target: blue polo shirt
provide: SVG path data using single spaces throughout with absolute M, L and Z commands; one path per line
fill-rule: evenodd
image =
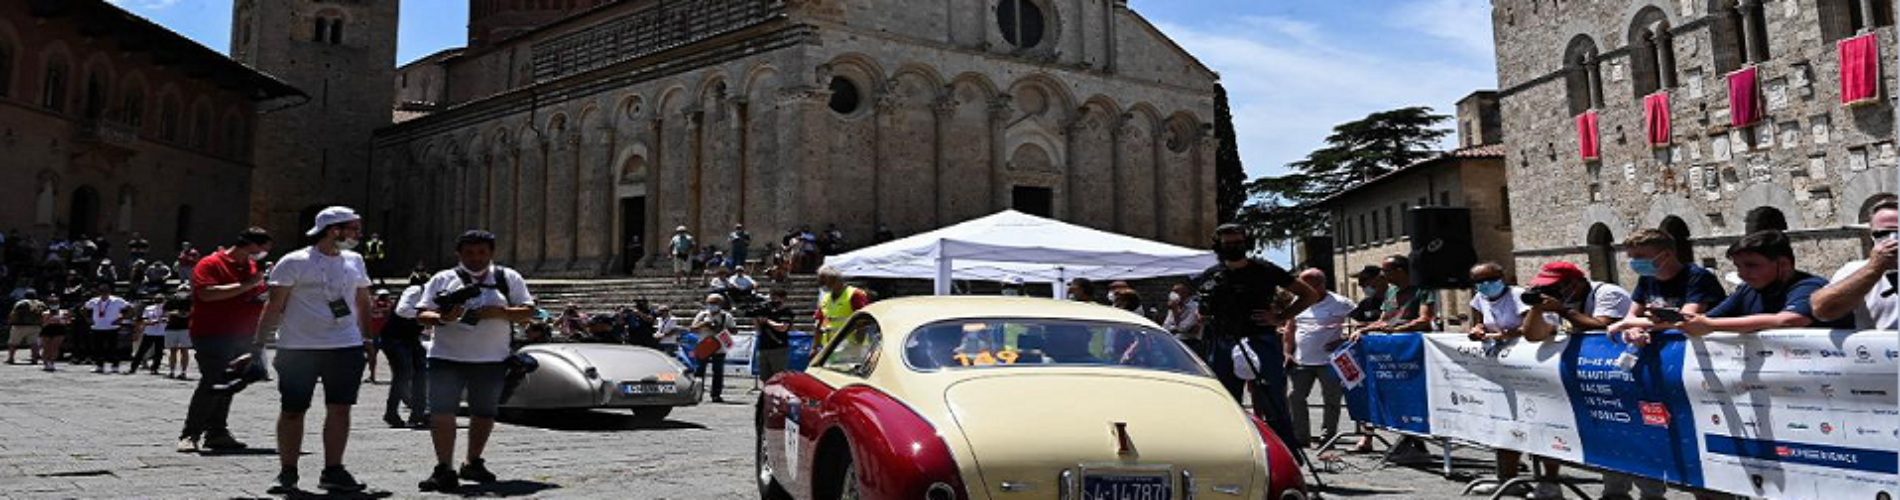
M 1632 294 L 1632 300 L 1647 307 L 1655 307 L 1660 304 L 1673 308 L 1680 308 L 1690 304 L 1701 304 L 1705 310 L 1725 301 L 1728 296 L 1724 290 L 1718 277 L 1707 269 L 1695 264 L 1689 264 L 1671 280 L 1662 280 L 1653 276 L 1640 278 Z
M 1854 325 L 1852 316 L 1831 321 L 1820 321 L 1814 317 L 1810 300 L 1811 295 L 1827 285 L 1827 280 L 1805 272 L 1796 271 L 1791 284 L 1771 289 L 1756 290 L 1746 284 L 1738 285 L 1737 290 L 1718 306 L 1708 312 L 1706 316 L 1714 318 L 1725 318 L 1784 312 L 1798 313 L 1812 320 L 1811 328 L 1851 329 Z

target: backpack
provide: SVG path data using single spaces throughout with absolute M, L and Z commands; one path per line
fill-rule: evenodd
M 490 272 L 495 273 L 495 285 L 487 285 L 474 283 L 474 276 L 459 267 L 454 270 L 462 287 L 490 288 L 499 290 L 509 305 L 517 305 L 519 301 L 512 294 L 512 286 L 508 279 L 508 268 L 495 264 Z

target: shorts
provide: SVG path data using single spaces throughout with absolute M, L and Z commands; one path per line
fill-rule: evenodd
M 282 412 L 301 413 L 310 409 L 317 383 L 322 382 L 326 405 L 352 405 L 356 403 L 366 364 L 366 352 L 360 347 L 337 349 L 281 350 L 276 353 L 273 364 L 278 373 L 278 384 Z
M 65 325 L 42 326 L 39 335 L 42 339 L 49 338 L 64 338 L 68 333 L 70 327 Z
M 427 376 L 428 408 L 431 415 L 454 416 L 460 407 L 464 390 L 466 390 L 470 417 L 493 418 L 497 416 L 501 393 L 505 382 L 507 370 L 505 362 L 471 363 L 431 358 L 427 361 Z
M 26 347 L 34 345 L 38 343 L 41 336 L 42 327 L 35 325 L 15 325 L 10 327 L 10 331 L 9 340 L 7 345 L 11 347 Z
M 690 272 L 692 267 L 689 259 L 674 257 L 672 260 L 672 266 L 674 273 L 678 274 Z
M 189 349 L 193 347 L 190 335 L 188 330 L 169 330 L 165 332 L 164 347 L 168 349 Z

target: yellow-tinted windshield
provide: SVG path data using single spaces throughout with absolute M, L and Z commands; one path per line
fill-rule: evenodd
M 917 370 L 955 369 L 985 367 L 1065 366 L 1113 366 L 1160 370 L 1202 375 L 1207 374 L 1178 341 L 1161 331 L 1134 325 L 1056 320 L 981 319 L 948 321 L 920 328 L 910 336 L 905 345 L 907 363 Z

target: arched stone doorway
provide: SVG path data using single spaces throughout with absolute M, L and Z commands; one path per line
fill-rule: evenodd
M 1588 268 L 1592 280 L 1609 283 L 1616 283 L 1617 265 L 1614 235 L 1607 225 L 1599 223 L 1591 226 L 1587 238 L 1587 246 Z
M 100 215 L 99 200 L 99 195 L 96 189 L 90 186 L 83 186 L 74 191 L 70 205 L 68 219 L 68 237 L 75 239 L 84 236 L 94 236 L 98 234 L 98 220 Z
M 1685 264 L 1694 263 L 1695 259 L 1691 232 L 1686 222 L 1679 217 L 1671 216 L 1665 218 L 1660 225 L 1659 229 L 1668 234 L 1676 241 L 1676 254 L 1681 262 Z

